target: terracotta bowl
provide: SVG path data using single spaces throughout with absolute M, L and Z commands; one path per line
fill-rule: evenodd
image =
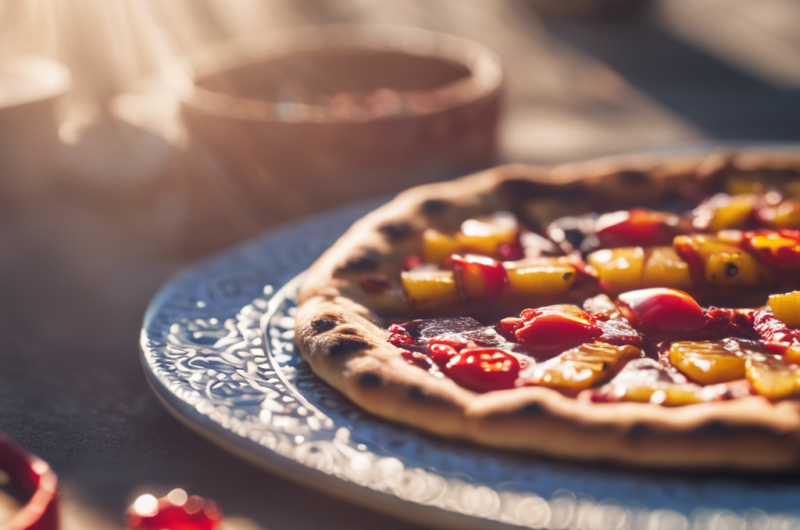
M 191 136 L 239 168 L 250 158 L 269 174 L 281 193 L 300 205 L 315 209 L 377 194 L 397 191 L 428 180 L 438 180 L 493 164 L 503 79 L 500 61 L 494 53 L 471 41 L 421 30 L 375 26 L 326 26 L 290 30 L 236 40 L 205 51 L 193 61 L 197 73 L 193 89 L 182 101 L 182 112 Z
M 57 499 L 57 479 L 48 464 L 36 457 L 30 455 L 0 435 L 0 469 L 9 476 L 19 495 L 24 498 L 24 505 L 5 523 L 0 522 L 0 527 L 4 530 L 57 530 L 59 526 Z
M 0 172 L 4 177 L 0 186 L 0 193 L 7 194 L 14 199 L 22 199 L 39 194 L 46 188 L 55 168 L 58 144 L 56 108 L 61 98 L 71 86 L 71 78 L 68 70 L 62 65 L 41 57 L 16 57 L 0 60 Z

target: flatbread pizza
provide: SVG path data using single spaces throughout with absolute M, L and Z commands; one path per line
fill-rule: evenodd
M 654 467 L 721 468 L 785 471 L 800 468 L 800 291 L 800 206 L 800 153 L 744 152 L 667 158 L 647 156 L 608 159 L 556 167 L 504 166 L 458 180 L 410 189 L 355 223 L 307 272 L 298 297 L 296 344 L 316 374 L 360 407 L 383 418 L 446 437 L 471 441 L 486 446 L 580 460 L 607 460 Z

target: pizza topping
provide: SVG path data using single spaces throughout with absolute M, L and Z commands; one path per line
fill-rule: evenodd
M 577 250 L 584 250 L 597 247 L 597 239 L 594 233 L 597 215 L 588 215 L 564 217 L 556 220 L 549 224 L 546 230 L 547 237 L 561 248 L 563 252 L 568 254 Z
M 366 292 L 374 294 L 380 294 L 386 292 L 390 287 L 390 282 L 388 276 L 381 274 L 373 274 L 362 277 L 361 282 L 362 287 Z
M 525 319 L 518 317 L 510 317 L 502 319 L 496 326 L 497 333 L 507 340 L 512 341 L 516 341 L 516 332 L 523 327 L 526 323 Z
M 687 262 L 682 260 L 673 246 L 658 246 L 650 249 L 645 261 L 641 282 L 641 287 L 670 287 L 683 290 L 694 288 L 694 281 Z
M 508 287 L 512 296 L 519 298 L 552 299 L 565 294 L 575 283 L 577 276 L 577 270 L 571 265 L 566 263 L 560 264 L 529 264 L 505 263 L 508 282 Z
M 516 357 L 502 350 L 488 348 L 464 349 L 448 361 L 444 369 L 445 373 L 462 386 L 478 392 L 484 392 L 512 388 L 517 380 L 520 370 L 520 364 Z
M 519 227 L 515 216 L 507 212 L 499 212 L 491 216 L 465 220 L 462 224 L 460 232 L 456 234 L 456 238 L 462 247 L 468 251 L 489 256 L 500 257 L 500 246 L 506 246 L 505 251 L 509 253 L 511 245 L 519 245 L 518 235 Z
M 767 355 L 758 355 L 747 359 L 745 369 L 747 378 L 758 393 L 771 400 L 779 400 L 800 394 L 800 368 L 795 364 L 789 364 L 781 356 Z
M 431 311 L 457 303 L 462 299 L 452 271 L 420 269 L 401 272 L 402 284 L 406 299 L 411 308 L 417 311 L 424 312 Z
M 432 360 L 426 355 L 417 351 L 403 350 L 402 353 L 403 358 L 409 363 L 422 369 L 428 371 L 435 371 L 435 366 Z
M 695 228 L 700 231 L 718 232 L 722 230 L 748 228 L 754 224 L 756 209 L 760 203 L 760 196 L 755 194 L 747 194 L 731 196 L 723 193 L 712 196 L 693 211 L 694 218 L 693 223 Z
M 765 343 L 774 343 L 783 344 L 785 348 L 793 346 L 800 346 L 800 329 L 790 326 L 778 318 L 771 307 L 768 309 L 763 309 L 754 313 L 753 318 L 753 327 L 758 334 Z M 784 314 L 784 318 L 790 319 L 793 316 L 792 309 L 781 307 L 782 301 L 778 301 L 775 306 Z M 770 299 L 770 306 L 772 306 L 772 299 Z
M 501 243 L 498 247 L 498 253 L 501 259 L 505 261 L 510 261 L 519 260 L 525 257 L 526 250 L 522 243 L 516 241 L 511 243 Z
M 603 381 L 628 361 L 641 356 L 641 350 L 632 346 L 618 346 L 600 342 L 591 342 L 569 350 L 547 361 L 532 366 L 530 373 L 524 375 L 525 384 L 545 386 L 569 392 L 575 392 L 589 388 Z
M 545 255 L 557 255 L 562 253 L 553 241 L 534 232 L 526 231 L 521 231 L 519 238 L 519 243 L 523 251 L 523 257 L 537 257 Z M 507 260 L 512 261 L 515 259 L 503 257 Z M 516 259 L 523 259 L 521 257 Z
M 769 307 L 776 318 L 784 324 L 790 327 L 795 328 L 800 327 L 800 291 L 795 291 L 788 293 L 771 295 L 768 300 Z M 800 337 L 800 332 L 795 333 Z
M 691 232 L 691 225 L 676 215 L 642 209 L 633 209 L 628 211 L 623 211 L 601 215 L 597 220 L 595 227 L 598 243 L 601 248 L 612 248 L 624 246 L 649 245 L 661 245 L 670 243 L 675 235 Z
M 458 354 L 458 350 L 454 347 L 452 345 L 441 342 L 437 342 L 430 345 L 430 358 L 435 364 L 441 368 L 444 368 L 450 360 Z
M 461 287 L 468 298 L 473 299 L 499 298 L 502 294 L 508 278 L 505 268 L 501 262 L 489 257 L 471 254 L 465 256 L 455 255 L 451 256 L 455 275 Z
M 571 395 L 585 389 L 591 401 L 633 401 L 675 406 L 749 395 L 755 391 L 773 400 L 800 393 L 800 378 L 795 363 L 800 363 L 800 291 L 771 297 L 769 310 L 702 308 L 684 289 L 733 286 L 752 287 L 796 280 L 800 262 L 800 231 L 789 230 L 795 204 L 780 199 L 751 196 L 733 197 L 719 195 L 695 211 L 695 225 L 718 231 L 714 234 L 689 233 L 688 221 L 677 216 L 642 209 L 561 219 L 548 226 L 549 241 L 520 227 L 514 216 L 504 213 L 466 220 L 455 234 L 429 229 L 422 232 L 422 249 L 401 274 L 404 293 L 412 311 L 442 312 L 466 301 L 528 303 L 533 307 L 488 327 L 471 318 L 444 318 L 414 321 L 389 328 L 389 341 L 400 349 L 408 362 L 436 374 L 449 376 L 464 387 L 481 392 L 523 384 L 548 386 Z M 616 301 L 587 299 L 588 312 L 570 303 L 536 308 L 541 302 L 554 301 L 591 283 L 601 292 L 620 293 Z M 374 294 L 390 288 L 387 278 L 374 274 L 362 277 L 362 288 Z M 641 358 L 645 344 L 649 351 L 663 351 L 660 363 Z M 761 223 L 778 228 L 741 231 Z M 556 243 L 567 255 L 552 256 Z M 623 370 L 603 388 L 593 388 Z M 582 259 L 581 251 L 599 248 Z
M 800 228 L 800 200 L 794 199 L 786 199 L 777 204 L 764 206 L 757 211 L 757 215 L 758 219 L 761 224 L 780 229 L 795 229 Z
M 594 402 L 606 402 L 629 401 L 657 404 L 670 407 L 679 406 L 733 397 L 731 390 L 727 385 L 720 384 L 705 387 L 688 382 L 686 377 L 672 369 L 666 367 L 651 359 L 644 358 L 630 361 L 609 383 L 596 389 L 592 389 L 581 395 Z
M 470 344 L 487 347 L 500 347 L 504 345 L 505 341 L 493 328 L 484 326 L 476 320 L 468 317 L 450 317 L 446 318 L 426 319 L 416 320 L 399 325 L 395 324 L 389 327 L 388 341 L 399 348 L 427 353 L 431 345 L 437 343 L 446 344 L 458 350 Z
M 750 254 L 742 249 L 740 245 L 734 244 L 718 236 L 696 235 L 689 236 L 679 236 L 675 238 L 674 245 L 677 252 L 688 264 L 696 283 L 725 286 L 748 286 L 765 285 L 771 283 L 773 279 L 768 270 Z
M 417 255 L 406 256 L 403 260 L 402 265 L 402 269 L 405 271 L 420 267 L 423 263 L 421 256 Z
M 790 230 L 773 231 L 769 230 L 761 230 L 753 232 L 747 232 L 742 235 L 742 246 L 753 252 L 763 264 L 775 270 L 788 270 L 794 272 L 800 267 L 800 231 Z
M 603 334 L 603 330 L 598 326 L 588 314 L 576 306 L 555 305 L 535 310 L 524 310 L 521 316 L 525 321 L 524 325 L 516 330 L 514 334 L 518 342 L 524 345 L 526 349 L 534 353 L 545 354 L 557 353 L 571 347 L 595 340 Z
M 440 265 L 444 265 L 451 255 L 461 251 L 461 244 L 456 238 L 430 228 L 423 231 L 422 238 L 421 256 L 424 263 Z
M 717 341 L 682 341 L 672 343 L 669 350 L 669 362 L 690 379 L 695 382 L 706 385 L 720 383 L 745 378 L 745 364 L 748 357 L 763 352 L 763 348 L 756 342 L 730 338 Z
M 675 289 L 661 288 L 653 288 L 622 293 L 617 300 L 617 305 L 621 313 L 631 324 L 635 328 L 645 333 L 691 330 L 701 327 L 705 322 L 704 314 L 702 309 L 693 298 L 686 293 Z
M 692 227 L 689 221 L 673 214 L 638 208 L 608 213 L 599 216 L 593 215 L 560 218 L 552 222 L 547 229 L 547 235 L 567 253 L 577 249 L 588 253 L 592 250 L 644 245 L 660 245 L 669 244 L 676 235 L 690 232 Z
M 520 317 L 512 317 L 501 320 L 496 326 L 497 332 L 509 341 L 518 342 L 522 347 L 520 351 L 537 356 L 550 355 L 587 342 L 598 341 L 618 345 L 631 345 L 639 347 L 643 344 L 642 337 L 622 318 L 613 319 L 606 315 L 592 315 L 574 305 L 563 304 L 534 309 L 528 309 L 522 312 Z
M 588 255 L 586 261 L 597 273 L 600 278 L 604 281 L 611 292 L 616 293 L 632 290 L 640 287 L 644 265 L 645 255 L 644 249 L 640 247 L 623 248 L 599 250 Z
M 627 320 L 623 319 L 596 319 L 596 322 L 602 331 L 602 335 L 597 338 L 597 341 L 617 345 L 631 345 L 640 348 L 643 346 L 643 338 L 636 330 L 631 327 Z
M 403 327 L 396 324 L 392 324 L 387 331 L 388 335 L 387 340 L 390 343 L 399 348 L 404 348 L 413 343 L 414 341 L 408 331 Z

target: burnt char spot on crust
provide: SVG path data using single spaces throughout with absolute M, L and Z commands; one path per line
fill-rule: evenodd
M 633 186 L 638 186 L 646 184 L 650 182 L 650 174 L 646 172 L 629 170 L 630 171 L 623 171 L 618 174 L 618 178 L 623 184 Z
M 550 184 L 523 179 L 511 179 L 503 182 L 499 185 L 499 192 L 508 198 L 515 201 L 522 201 L 539 197 L 550 196 L 557 196 L 561 201 L 569 202 L 573 199 L 576 199 L 583 195 L 585 189 L 582 183 L 562 184 Z
M 343 266 L 339 268 L 339 272 L 371 272 L 376 270 L 379 265 L 380 254 L 374 250 L 370 250 L 361 255 L 349 259 Z
M 700 436 L 727 436 L 741 430 L 741 429 L 718 420 L 711 420 L 704 423 L 693 430 L 692 434 Z
M 574 248 L 578 248 L 586 237 L 584 233 L 580 230 L 576 228 L 569 228 L 564 230 L 563 230 L 565 238 Z
M 709 420 L 692 430 L 689 434 L 701 437 L 728 437 L 745 434 L 762 434 L 767 433 L 771 435 L 777 434 L 766 426 L 746 425 L 736 425 L 725 422 L 721 420 Z M 788 436 L 788 433 L 783 434 Z
M 423 214 L 428 215 L 435 215 L 443 213 L 443 212 L 448 209 L 453 205 L 449 202 L 444 200 L 438 199 L 428 199 L 422 203 L 420 209 Z
M 433 395 L 422 387 L 416 385 L 408 386 L 407 393 L 409 399 L 415 402 L 428 404 L 429 405 L 449 405 L 450 403 L 439 397 Z
M 430 395 L 420 387 L 415 385 L 409 387 L 407 391 L 409 398 L 415 401 L 422 401 L 426 400 Z
M 369 343 L 361 339 L 353 338 L 338 338 L 334 344 L 329 348 L 329 354 L 334 357 L 338 357 L 347 355 L 361 351 L 369 347 Z
M 360 386 L 367 388 L 373 388 L 381 386 L 383 383 L 383 378 L 378 374 L 374 372 L 364 372 L 358 377 L 357 381 Z
M 394 241 L 398 241 L 403 239 L 410 235 L 412 229 L 409 223 L 400 221 L 396 222 L 391 222 L 384 224 L 377 229 L 391 240 Z
M 545 195 L 553 194 L 554 190 L 552 186 L 545 184 L 523 179 L 512 179 L 504 181 L 500 185 L 500 192 L 510 197 L 520 200 L 529 199 Z
M 311 321 L 310 325 L 313 331 L 318 334 L 328 331 L 334 328 L 338 323 L 338 318 L 331 316 L 323 316 L 315 319 Z
M 540 417 L 546 415 L 547 411 L 543 405 L 539 402 L 532 402 L 527 404 L 519 410 L 519 414 L 525 417 Z
M 637 440 L 645 437 L 651 434 L 653 431 L 652 427 L 648 424 L 640 422 L 636 422 L 628 430 L 627 434 L 630 439 Z

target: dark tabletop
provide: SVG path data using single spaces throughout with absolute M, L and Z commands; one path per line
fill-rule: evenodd
M 140 492 L 164 492 L 176 486 L 217 500 L 232 518 L 227 528 L 413 528 L 408 524 L 339 501 L 253 468 L 186 429 L 161 406 L 146 383 L 139 360 L 138 338 L 145 307 L 157 289 L 174 274 L 203 256 L 266 228 L 266 222 L 233 223 L 224 215 L 162 202 L 151 183 L 133 191 L 73 182 L 64 176 L 46 193 L 23 199 L 7 195 L 0 217 L 0 431 L 51 463 L 62 481 L 65 528 L 122 528 L 122 511 Z M 237 33 L 319 22 L 379 22 L 418 26 L 474 38 L 499 52 L 507 67 L 510 92 L 500 138 L 503 161 L 549 161 L 690 143 L 704 138 L 800 141 L 800 77 L 796 28 L 800 13 L 792 0 L 763 2 L 759 18 L 748 0 L 655 2 L 640 13 L 621 19 L 542 18 L 524 1 L 374 1 L 253 3 L 251 15 L 227 13 L 228 2 L 206 2 L 197 16 L 204 33 L 174 27 L 175 39 L 186 48 Z M 217 195 L 198 199 L 184 187 L 171 185 L 168 196 L 179 205 L 217 201 Z M 214 237 L 202 237 L 209 227 L 217 227 Z M 164 25 L 174 23 L 164 12 Z

